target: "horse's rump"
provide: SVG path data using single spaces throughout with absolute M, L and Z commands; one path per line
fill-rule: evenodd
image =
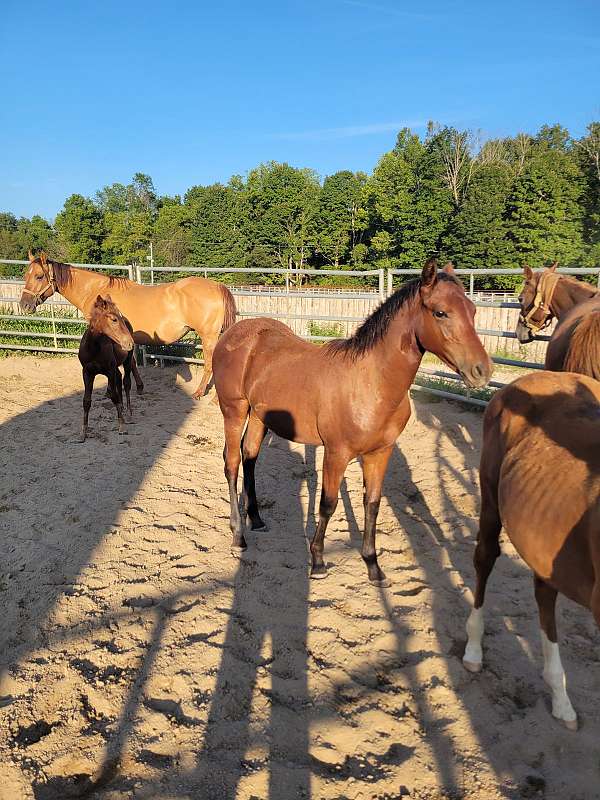
M 583 318 L 572 333 L 564 362 L 564 371 L 573 372 L 590 376 L 596 379 L 600 379 L 600 308 Z

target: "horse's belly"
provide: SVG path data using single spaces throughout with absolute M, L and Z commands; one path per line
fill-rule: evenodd
M 516 452 L 508 453 L 502 466 L 498 490 L 499 511 L 502 523 L 515 549 L 533 571 L 571 599 L 588 606 L 590 588 L 593 581 L 588 543 L 588 510 L 595 504 L 586 489 L 585 467 L 571 462 L 569 473 L 554 472 L 555 459 L 545 462 L 534 449 L 526 453 L 516 447 Z

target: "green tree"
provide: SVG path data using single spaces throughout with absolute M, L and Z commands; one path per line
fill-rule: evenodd
M 584 238 L 586 253 L 585 262 L 586 266 L 600 266 L 600 122 L 593 122 L 588 125 L 587 134 L 575 143 L 574 153 L 583 175 L 584 185 L 582 203 L 584 218 Z
M 313 222 L 314 228 L 313 236 L 316 254 L 328 265 L 338 269 L 343 262 L 351 261 L 355 248 L 361 241 L 366 223 L 366 215 L 362 206 L 363 190 L 367 176 L 363 173 L 354 173 L 350 171 L 341 171 L 326 177 L 319 195 L 317 212 Z
M 161 198 L 159 211 L 154 224 L 152 238 L 154 249 L 155 261 L 158 266 L 179 266 L 188 263 L 190 248 L 190 209 L 181 203 L 181 198 Z
M 536 264 L 557 260 L 565 266 L 574 265 L 582 261 L 584 253 L 583 235 L 584 215 L 582 200 L 584 185 L 582 173 L 570 145 L 568 133 L 559 126 L 544 126 L 532 141 L 519 167 L 506 207 L 507 237 L 511 244 L 513 263 L 517 265 L 527 261 Z
M 470 183 L 459 210 L 450 223 L 442 243 L 442 251 L 457 267 L 472 269 L 482 268 L 494 269 L 514 266 L 511 259 L 512 249 L 507 238 L 508 229 L 505 217 L 506 202 L 511 189 L 514 175 L 510 167 L 507 163 L 478 164 L 470 180 Z M 485 284 L 493 286 L 494 278 Z
M 185 195 L 185 206 L 189 220 L 189 236 L 190 264 L 202 267 L 241 267 L 245 266 L 246 242 L 243 221 L 245 210 L 244 189 L 240 179 L 234 177 L 227 186 L 217 183 L 210 186 L 194 186 Z
M 103 214 L 106 233 L 102 246 L 104 258 L 112 263 L 121 264 L 135 263 L 146 264 L 154 223 L 158 213 L 158 200 L 151 178 L 143 173 L 135 173 L 131 184 L 125 185 L 116 182 L 96 193 L 96 203 Z
M 367 186 L 367 201 L 370 212 L 370 232 L 375 257 L 380 266 L 417 267 L 439 249 L 441 239 L 447 227 L 453 211 L 452 193 L 445 178 L 446 169 L 443 146 L 445 133 L 437 131 L 431 124 L 425 142 L 406 128 L 399 133 L 395 148 L 380 159 Z M 387 237 L 377 236 L 379 232 L 385 232 Z
M 56 218 L 55 225 L 57 236 L 57 249 L 63 258 L 70 261 L 85 263 L 100 263 L 102 259 L 102 244 L 105 233 L 104 221 L 102 213 L 92 201 L 78 194 L 73 194 L 66 200 L 63 208 Z
M 248 206 L 247 235 L 252 252 L 264 253 L 264 257 L 270 258 L 273 265 L 301 270 L 306 267 L 314 246 L 311 235 L 314 231 L 314 225 L 320 188 L 318 177 L 312 170 L 295 168 L 285 163 L 270 162 L 261 165 L 249 173 L 246 185 Z

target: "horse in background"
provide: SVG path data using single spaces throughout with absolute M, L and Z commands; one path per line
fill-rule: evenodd
M 81 442 L 85 441 L 88 428 L 88 419 L 91 403 L 93 386 L 96 375 L 103 374 L 108 378 L 107 394 L 115 405 L 117 412 L 119 433 L 122 433 L 124 424 L 122 391 L 124 385 L 128 410 L 131 417 L 130 392 L 134 342 L 132 325 L 123 316 L 109 295 L 105 297 L 98 295 L 91 310 L 89 324 L 81 339 L 78 355 L 83 371 L 84 390 L 83 405 L 84 413 L 81 437 Z M 124 380 L 122 380 L 119 368 L 122 364 L 124 371 Z
M 375 310 L 349 339 L 339 340 L 320 346 L 297 337 L 285 324 L 265 317 L 237 322 L 221 337 L 215 350 L 214 369 L 215 385 L 224 420 L 225 436 L 224 462 L 230 497 L 230 524 L 233 550 L 247 548 L 244 532 L 247 514 L 253 530 L 264 529 L 255 491 L 255 464 L 267 430 L 294 442 L 325 446 L 318 525 L 310 546 L 312 562 L 311 576 L 318 579 L 327 575 L 323 555 L 325 531 L 338 502 L 339 487 L 349 461 L 359 456 L 363 460 L 365 525 L 361 554 L 366 565 L 369 581 L 376 586 L 390 586 L 377 561 L 375 535 L 382 485 L 393 446 L 406 425 L 411 413 L 408 393 L 425 351 L 433 352 L 462 377 L 468 387 L 486 386 L 494 367 L 474 329 L 475 306 L 467 297 L 450 264 L 439 273 L 434 259 L 424 266 L 420 279 L 406 283 Z M 242 514 L 238 505 L 237 482 L 240 460 L 243 464 Z
M 548 344 L 544 365 L 547 370 L 576 372 L 600 379 L 600 295 L 587 283 L 556 273 L 557 261 L 552 266 L 541 272 L 534 273 L 528 265 L 524 269 L 525 280 L 519 299 L 521 310 L 516 330 L 517 337 L 522 344 L 532 341 L 536 333 L 546 328 L 556 316 L 558 323 Z
M 482 669 L 483 606 L 487 581 L 500 551 L 499 538 L 502 527 L 520 555 L 532 571 L 542 633 L 543 678 L 552 690 L 552 714 L 572 730 L 577 730 L 577 717 L 566 691 L 566 684 L 557 641 L 555 603 L 558 592 L 592 611 L 596 622 L 600 627 L 600 383 L 586 376 L 555 372 L 537 372 L 523 376 L 495 393 L 485 412 L 480 470 L 481 498 L 480 524 L 474 559 L 476 578 L 474 606 L 467 623 L 468 640 L 463 659 L 464 667 L 475 673 Z
M 25 273 L 25 283 L 20 302 L 24 310 L 31 313 L 57 291 L 89 318 L 97 296 L 110 293 L 119 309 L 132 325 L 134 343 L 167 345 L 175 342 L 194 329 L 203 342 L 204 368 L 200 384 L 194 394 L 197 399 L 204 394 L 212 376 L 212 356 L 219 335 L 233 324 L 236 318 L 236 305 L 231 292 L 223 285 L 201 277 L 189 277 L 172 282 L 154 285 L 140 285 L 126 278 L 109 276 L 49 259 L 44 252 L 35 257 L 29 252 L 30 264 Z

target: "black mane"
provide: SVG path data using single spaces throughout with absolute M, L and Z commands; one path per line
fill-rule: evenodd
M 402 285 L 399 289 L 376 308 L 365 320 L 350 338 L 333 341 L 327 344 L 326 347 L 330 353 L 348 355 L 353 361 L 371 350 L 374 346 L 384 338 L 392 321 L 404 305 L 416 296 L 421 285 L 421 279 L 417 278 Z M 454 276 L 442 272 L 438 272 L 437 279 L 452 282 L 462 286 L 461 282 Z

